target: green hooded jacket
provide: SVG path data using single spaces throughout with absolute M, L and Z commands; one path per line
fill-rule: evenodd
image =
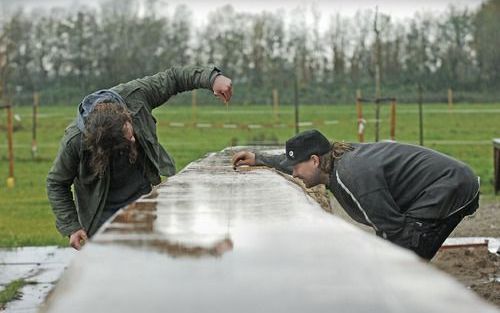
M 90 237 L 99 229 L 98 222 L 103 211 L 109 187 L 110 180 L 109 169 L 102 178 L 94 175 L 88 165 L 89 151 L 83 146 L 82 133 L 78 127 L 75 119 L 66 129 L 57 155 L 47 177 L 47 195 L 56 219 L 56 226 L 61 235 L 68 236 L 82 227 Z M 172 96 L 180 92 L 201 88 L 211 89 L 214 79 L 221 72 L 215 67 L 206 67 L 189 66 L 185 67 L 174 67 L 159 73 L 116 86 L 110 89 L 122 97 L 132 117 L 133 126 L 136 138 L 144 150 L 146 158 L 145 175 L 152 185 L 160 184 L 160 175 L 171 176 L 175 174 L 175 165 L 172 158 L 159 143 L 156 132 L 156 121 L 152 114 L 152 110 L 163 104 Z

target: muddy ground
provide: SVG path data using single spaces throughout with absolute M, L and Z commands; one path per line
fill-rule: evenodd
M 485 245 L 481 247 L 457 248 L 441 249 L 431 262 L 436 267 L 454 276 L 456 279 L 488 301 L 500 307 L 500 256 L 494 254 L 488 251 Z
M 500 308 L 500 255 L 488 252 L 486 246 L 471 248 L 457 248 L 441 249 L 436 256 L 432 259 L 431 264 L 437 268 L 453 276 L 461 283 L 475 292 L 483 298 Z M 498 198 L 481 201 L 479 210 L 472 216 L 465 218 L 453 232 L 449 237 L 491 237 L 500 238 L 500 199 Z M 336 201 L 332 201 L 334 214 L 354 224 L 367 231 L 372 232 L 371 228 L 358 224 L 348 217 Z
M 495 304 L 500 308 L 500 255 L 488 252 L 487 248 L 484 246 L 475 248 L 463 248 L 441 249 L 431 262 L 436 267 L 454 276 L 462 283 L 490 302 Z M 500 238 L 500 201 L 486 203 L 481 203 L 479 208 L 476 214 L 463 220 L 450 236 L 455 237 L 491 237 Z

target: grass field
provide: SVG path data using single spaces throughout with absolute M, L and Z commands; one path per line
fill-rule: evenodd
M 6 112 L 0 111 L 0 198 L 0 246 L 16 246 L 57 244 L 66 245 L 68 241 L 56 232 L 53 217 L 45 193 L 45 178 L 58 148 L 58 144 L 65 127 L 75 117 L 76 107 L 48 106 L 40 108 L 38 122 L 38 157 L 33 161 L 31 154 L 32 115 L 30 107 L 21 107 L 14 109 L 21 121 L 16 121 L 15 144 L 15 188 L 7 190 L 5 182 L 8 174 L 7 143 L 5 128 Z M 158 123 L 158 135 L 162 144 L 175 157 L 178 170 L 208 152 L 219 150 L 232 144 L 244 145 L 262 142 L 284 144 L 285 140 L 293 134 L 294 111 L 292 106 L 281 106 L 279 122 L 287 126 L 280 128 L 241 129 L 169 127 L 170 122 L 226 123 L 269 124 L 278 121 L 271 106 L 245 106 L 231 105 L 228 109 L 223 106 L 198 106 L 195 120 L 191 106 L 166 106 L 154 110 Z M 491 183 L 493 175 L 491 138 L 500 137 L 500 105 L 488 104 L 460 104 L 449 110 L 447 105 L 429 104 L 424 107 L 424 145 L 455 157 L 469 164 L 482 179 L 482 192 L 486 201 L 494 198 Z M 300 121 L 336 120 L 335 124 L 316 127 L 331 139 L 350 141 L 357 141 L 356 111 L 353 105 L 319 105 L 300 107 Z M 418 111 L 416 105 L 399 105 L 396 133 L 396 139 L 401 142 L 418 144 Z M 365 138 L 368 142 L 374 139 L 374 113 L 373 104 L 364 108 L 367 125 Z M 381 139 L 389 138 L 389 106 L 383 106 L 381 117 Z

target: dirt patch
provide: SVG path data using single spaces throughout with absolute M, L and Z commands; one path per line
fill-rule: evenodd
M 465 218 L 452 233 L 449 237 L 491 237 L 500 238 L 500 200 L 490 200 L 480 201 L 480 206 L 474 215 Z
M 440 269 L 450 274 L 466 286 L 488 301 L 500 307 L 500 256 L 489 252 L 486 247 L 479 247 L 475 248 L 460 248 L 444 249 L 440 250 L 430 263 L 433 264 Z M 449 237 L 491 237 L 500 238 L 500 200 L 481 201 L 480 207 L 474 215 L 465 218 L 452 233 Z
M 441 249 L 430 263 L 439 269 L 453 276 L 464 285 L 466 286 L 488 301 L 500 307 L 500 256 L 489 252 L 486 246 L 480 246 L 478 247 Z

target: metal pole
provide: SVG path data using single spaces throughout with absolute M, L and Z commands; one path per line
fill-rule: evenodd
M 296 72 L 295 77 L 294 90 L 295 90 L 294 94 L 295 118 L 295 134 L 298 134 L 299 132 L 299 105 L 298 96 L 299 98 L 298 91 L 298 77 Z
M 390 134 L 391 140 L 395 141 L 395 137 L 396 119 L 396 100 L 394 97 L 391 102 L 391 121 Z
M 418 98 L 419 118 L 419 143 L 422 147 L 424 144 L 423 125 L 423 117 L 422 90 L 422 85 L 420 81 L 418 84 Z
M 376 106 L 375 111 L 375 141 L 377 142 L 379 141 L 380 121 L 380 102 L 379 100 L 381 96 L 380 85 L 380 64 L 381 54 L 380 35 L 380 31 L 377 26 L 378 12 L 378 7 L 376 7 L 375 19 L 374 24 L 374 31 L 376 35 L 376 53 L 375 76 L 375 102 Z
M 452 110 L 453 108 L 453 92 L 451 88 L 449 88 L 448 91 L 448 106 L 449 110 Z
M 499 190 L 500 190 L 500 138 L 495 138 L 497 139 L 493 139 L 493 153 L 494 181 L 494 191 L 495 195 L 497 195 Z

